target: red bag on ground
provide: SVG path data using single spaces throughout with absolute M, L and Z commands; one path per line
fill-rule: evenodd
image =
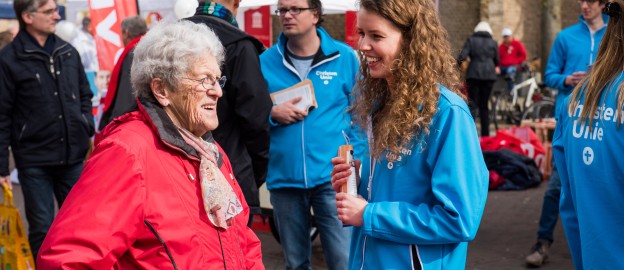
M 535 161 L 538 168 L 542 168 L 542 166 L 545 161 L 545 149 L 541 142 L 531 128 L 527 127 L 512 127 L 510 128 L 497 130 L 495 136 L 483 137 L 480 140 L 482 151 L 489 150 L 499 150 L 503 148 L 507 148 L 515 152 L 523 154 L 531 158 Z

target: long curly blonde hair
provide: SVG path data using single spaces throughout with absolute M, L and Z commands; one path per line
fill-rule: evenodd
M 372 120 L 372 134 L 374 139 L 371 143 L 371 155 L 375 158 L 379 158 L 385 150 L 389 153 L 388 158 L 398 158 L 401 149 L 411 147 L 413 138 L 417 136 L 421 137 L 430 134 L 429 126 L 436 111 L 440 94 L 437 82 L 463 97 L 459 90 L 459 76 L 457 64 L 451 53 L 446 31 L 441 24 L 431 0 L 360 0 L 361 9 L 378 14 L 399 28 L 402 33 L 403 41 L 400 52 L 391 69 L 394 83 L 391 91 L 386 80 L 371 78 L 368 66 L 361 53 L 360 77 L 353 91 L 354 101 L 349 110 L 355 123 L 366 130 Z

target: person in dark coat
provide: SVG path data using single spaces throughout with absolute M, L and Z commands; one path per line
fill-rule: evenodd
M 241 187 L 252 214 L 260 214 L 258 188 L 265 182 L 268 167 L 270 136 L 269 115 L 273 106 L 265 81 L 260 69 L 259 54 L 265 50 L 263 44 L 255 38 L 240 30 L 235 20 L 240 0 L 222 0 L 204 1 L 200 0 L 194 16 L 185 19 L 193 22 L 207 25 L 215 32 L 226 49 L 225 60 L 222 67 L 223 76 L 227 76 L 227 82 L 224 88 L 223 97 L 218 101 L 217 112 L 219 123 L 218 128 L 212 132 L 215 139 L 222 147 L 231 160 L 235 176 Z
M 54 198 L 60 208 L 69 192 L 80 176 L 94 130 L 91 99 L 93 95 L 77 50 L 59 37 L 55 35 L 56 23 L 61 19 L 57 5 L 54 0 L 13 0 L 15 13 L 20 25 L 20 31 L 12 42 L 0 51 L 0 182 L 10 184 L 8 155 L 8 147 L 12 149 L 24 198 L 26 217 L 29 225 L 28 238 L 35 259 L 43 240 L 46 236 L 55 216 Z
M 458 58 L 460 63 L 469 58 L 470 62 L 466 73 L 466 77 L 471 108 L 474 113 L 474 106 L 476 105 L 478 109 L 481 126 L 481 136 L 489 136 L 489 113 L 488 102 L 491 92 L 500 70 L 498 69 L 499 61 L 499 55 L 497 42 L 492 37 L 492 31 L 490 25 L 486 22 L 482 21 L 475 27 L 474 32 L 466 41 Z
M 145 20 L 139 16 L 126 17 L 121 23 L 122 33 L 122 38 L 125 48 L 115 66 L 112 74 L 104 102 L 103 113 L 99 123 L 99 129 L 100 131 L 114 119 L 130 111 L 137 106 L 133 93 L 130 81 L 130 70 L 133 62 L 134 48 L 141 38 L 147 31 L 147 26 Z

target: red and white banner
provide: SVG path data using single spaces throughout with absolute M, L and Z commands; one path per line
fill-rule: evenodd
M 346 11 L 345 14 L 345 42 L 349 45 L 354 49 L 358 49 L 359 36 L 357 32 L 357 12 L 355 11 Z
M 272 34 L 271 19 L 270 6 L 261 6 L 261 7 L 244 11 L 244 31 L 253 36 L 263 43 L 266 48 L 271 47 L 272 43 Z
M 114 0 L 89 0 L 89 6 L 98 55 L 98 59 L 100 70 L 112 70 L 114 66 L 115 54 L 124 46 L 121 39 L 121 21 L 127 17 L 137 15 L 136 1 Z

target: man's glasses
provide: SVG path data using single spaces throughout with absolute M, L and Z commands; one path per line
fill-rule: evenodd
M 590 4 L 600 1 L 598 0 L 577 0 L 578 3 L 581 4 L 584 2 L 586 2 Z
M 209 90 L 213 89 L 216 85 L 217 82 L 221 88 L 224 88 L 225 84 L 227 80 L 226 76 L 217 77 L 211 76 L 213 75 L 209 75 L 199 80 L 198 80 L 190 78 L 183 78 L 186 79 L 191 80 L 200 83 L 205 90 Z
M 53 8 L 41 11 L 33 11 L 36 13 L 41 13 L 45 15 L 49 15 L 47 16 L 58 13 L 59 11 L 58 7 L 54 7 L 56 8 Z
M 297 15 L 301 13 L 302 11 L 307 10 L 313 10 L 316 8 L 302 8 L 294 7 L 292 8 L 282 8 L 275 10 L 275 14 L 278 16 L 282 16 L 286 15 L 287 12 L 290 12 L 291 15 Z

